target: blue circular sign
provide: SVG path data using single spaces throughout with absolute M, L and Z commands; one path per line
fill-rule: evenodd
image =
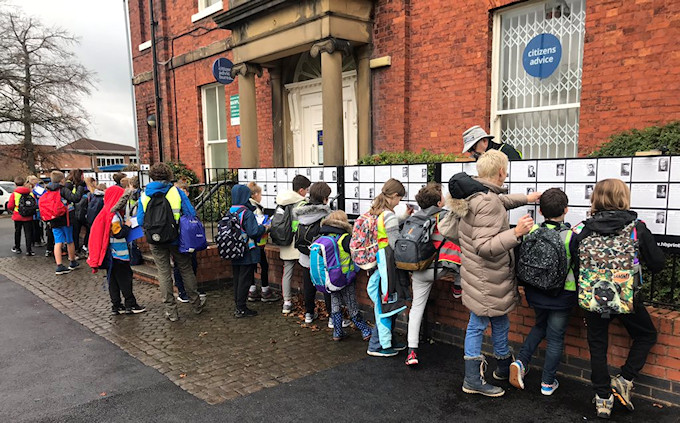
M 212 72 L 216 80 L 220 83 L 224 84 L 228 84 L 233 83 L 234 79 L 231 75 L 231 71 L 234 64 L 229 60 L 225 58 L 218 58 L 213 64 L 212 68 Z
M 531 39 L 527 44 L 522 56 L 524 70 L 530 75 L 542 79 L 546 78 L 553 74 L 557 68 L 560 62 L 562 54 L 562 47 L 558 37 L 548 33 L 543 33 Z

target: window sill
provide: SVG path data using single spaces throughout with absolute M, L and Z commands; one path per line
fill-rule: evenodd
M 151 47 L 152 43 L 151 44 L 151 40 L 149 40 L 139 45 L 138 48 L 139 51 L 143 51 Z
M 199 12 L 191 16 L 192 24 L 211 15 L 223 10 L 223 0 L 216 3 L 199 11 Z

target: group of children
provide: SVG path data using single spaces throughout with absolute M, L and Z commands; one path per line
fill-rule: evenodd
M 633 410 L 631 399 L 632 382 L 644 366 L 648 352 L 656 341 L 656 331 L 638 293 L 641 261 L 654 273 L 664 267 L 664 256 L 647 227 L 630 208 L 630 192 L 624 182 L 614 179 L 602 180 L 595 186 L 591 200 L 592 217 L 572 229 L 565 221 L 569 201 L 563 190 L 552 188 L 543 193 L 509 194 L 503 185 L 507 175 L 508 157 L 499 151 L 489 150 L 477 160 L 477 178 L 460 172 L 449 180 L 450 199 L 446 205 L 440 185 L 431 183 L 421 189 L 416 197 L 419 208 L 415 216 L 433 218 L 432 240 L 438 255 L 427 267 L 411 272 L 409 289 L 403 291 L 403 273 L 395 265 L 393 251 L 401 236 L 400 227 L 414 212 L 410 206 L 400 217 L 394 211 L 406 193 L 403 184 L 394 178 L 387 181 L 368 212 L 360 217 L 352 228 L 344 211 L 331 211 L 328 202 L 330 188 L 323 182 L 312 184 L 302 175 L 295 176 L 292 191 L 279 194 L 277 213 L 285 215 L 287 207 L 291 209 L 294 240 L 288 245 L 282 245 L 284 314 L 291 311 L 290 285 L 296 258 L 302 268 L 306 324 L 317 318 L 314 301 L 317 291 L 310 275 L 310 246 L 318 236 L 334 233 L 345 278 L 359 264 L 366 264 L 366 252 L 374 241 L 377 246 L 372 265 L 364 267 L 369 273 L 368 296 L 374 302 L 375 325 L 372 329 L 361 319 L 356 302 L 354 279 L 342 289 L 324 294 L 334 341 L 345 337 L 341 306 L 345 306 L 351 319 L 369 344 L 367 352 L 370 356 L 389 357 L 408 347 L 406 366 L 419 364 L 418 348 L 423 314 L 433 283 L 449 274 L 462 285 L 462 302 L 470 311 L 464 346 L 465 376 L 462 388 L 465 393 L 496 397 L 505 394 L 504 389 L 486 382 L 485 374 L 487 362 L 482 352 L 484 332 L 490 324 L 496 369 L 492 373 L 493 378 L 523 389 L 532 356 L 543 339 L 547 340 L 540 390 L 543 395 L 551 395 L 560 387 L 556 374 L 562 356 L 567 325 L 576 303 L 585 309 L 597 416 L 609 419 L 615 398 L 629 410 Z M 535 311 L 535 323 L 516 357 L 508 341 L 509 315 L 521 301 L 517 281 L 516 256 L 524 239 L 541 228 L 555 232 L 568 260 L 559 287 L 550 291 L 526 284 L 524 290 L 527 301 Z M 618 375 L 610 377 L 607 362 L 608 325 L 618 317 L 633 339 L 628 358 Z M 259 260 L 260 249 L 253 248 L 247 273 L 235 269 L 236 291 L 254 290 L 253 272 Z M 509 225 L 508 210 L 539 201 L 543 222 L 539 225 L 528 215 L 521 217 L 514 228 Z M 397 342 L 392 335 L 396 316 L 406 309 L 406 299 L 412 300 L 408 321 L 408 345 Z M 273 229 L 269 224 L 258 225 L 254 219 L 245 225 L 247 236 L 256 241 Z M 248 201 L 247 196 L 257 195 L 258 186 L 251 182 L 249 191 L 243 186 L 234 186 L 235 207 Z M 237 301 L 237 317 L 256 315 L 247 309 L 242 294 Z M 622 272 L 636 280 L 633 288 L 619 285 Z M 604 258 L 610 264 L 594 263 L 592 257 Z M 604 298 L 601 289 L 610 289 L 610 299 Z M 619 300 L 623 306 L 612 305 Z

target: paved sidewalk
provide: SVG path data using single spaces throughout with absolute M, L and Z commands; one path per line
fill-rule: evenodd
M 61 276 L 54 275 L 54 261 L 41 257 L 13 257 L 0 259 L 0 273 L 23 286 L 60 311 L 118 346 L 143 363 L 156 369 L 183 389 L 211 404 L 215 404 L 249 394 L 366 357 L 366 343 L 361 341 L 359 332 L 352 329 L 352 337 L 342 342 L 333 342 L 325 319 L 312 328 L 302 327 L 296 316 L 284 317 L 280 311 L 281 303 L 255 303 L 250 306 L 261 314 L 255 318 L 234 319 L 233 290 L 209 291 L 205 312 L 194 316 L 187 304 L 180 304 L 180 322 L 171 323 L 164 318 L 159 291 L 156 286 L 135 282 L 134 291 L 139 303 L 147 307 L 148 313 L 130 316 L 112 316 L 103 271 L 93 276 L 83 260 L 82 268 Z

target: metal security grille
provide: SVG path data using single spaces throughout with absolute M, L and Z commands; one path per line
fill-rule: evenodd
M 577 154 L 583 47 L 585 28 L 585 0 L 550 0 L 500 13 L 501 27 L 500 44 L 498 98 L 496 118 L 500 120 L 500 131 L 502 140 L 515 146 L 527 158 L 573 157 Z M 558 37 L 562 47 L 562 55 L 559 65 L 553 74 L 544 79 L 533 77 L 525 71 L 522 61 L 523 51 L 530 40 L 541 33 L 548 33 Z

